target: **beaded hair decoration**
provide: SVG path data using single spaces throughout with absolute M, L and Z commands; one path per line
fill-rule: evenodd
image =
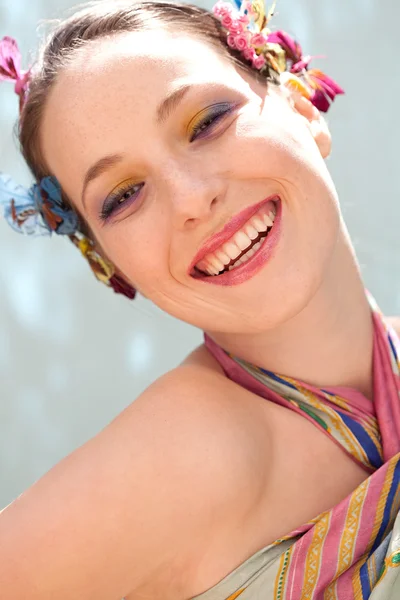
M 271 77 L 271 70 L 288 87 L 298 92 L 309 100 L 321 111 L 326 112 L 336 95 L 344 93 L 337 83 L 317 69 L 307 69 L 312 57 L 303 55 L 301 46 L 284 31 L 271 32 L 268 26 L 274 12 L 274 7 L 266 14 L 263 0 L 235 0 L 235 7 L 223 0 L 219 0 L 213 9 L 214 17 L 219 20 L 226 33 L 226 42 L 229 47 L 239 52 L 259 74 Z M 14 230 L 20 233 L 35 236 L 57 234 L 67 236 L 84 256 L 97 279 L 104 283 L 115 291 L 133 299 L 136 292 L 133 287 L 118 275 L 113 264 L 104 258 L 97 252 L 94 242 L 79 230 L 79 218 L 75 211 L 63 201 L 61 186 L 54 176 L 45 177 L 39 182 L 35 183 L 28 189 L 18 184 L 9 176 L 0 172 L 0 204 L 3 208 L 4 217 Z M 0 42 L 0 81 L 14 81 L 14 90 L 19 98 L 19 108 L 21 113 L 29 93 L 29 83 L 31 68 L 26 71 L 21 70 L 21 56 L 15 39 L 6 36 Z

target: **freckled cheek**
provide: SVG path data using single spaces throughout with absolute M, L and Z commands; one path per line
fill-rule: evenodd
M 122 232 L 121 230 L 109 236 L 108 244 L 107 241 L 104 246 L 108 256 L 115 266 L 129 279 L 132 284 L 136 285 L 139 289 L 147 287 L 148 282 L 156 277 L 159 280 L 168 275 L 168 253 L 165 242 L 156 233 L 156 228 L 144 228 L 138 229 L 129 225 L 127 219 L 127 225 Z
M 266 177 L 274 179 L 286 179 L 294 169 L 298 170 L 300 163 L 304 162 L 304 146 L 298 136 L 295 137 L 288 132 L 267 123 L 260 128 L 259 124 L 255 127 L 245 127 L 237 131 L 235 142 L 235 151 L 232 147 L 231 157 L 234 157 L 236 173 L 245 172 L 256 177 Z

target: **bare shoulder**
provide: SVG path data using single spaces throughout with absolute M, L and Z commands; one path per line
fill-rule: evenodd
M 18 599 L 44 600 L 56 597 L 62 600 L 94 598 L 108 600 L 139 596 L 142 592 L 157 597 L 161 588 L 165 599 L 186 597 L 192 567 L 209 547 L 211 537 L 215 543 L 248 512 L 256 494 L 251 485 L 246 486 L 246 478 L 256 475 L 260 452 L 257 440 L 266 434 L 255 415 L 240 401 L 235 401 L 235 385 L 207 365 L 190 361 L 158 380 L 98 435 L 62 461 L 4 511 L 0 516 L 0 585 L 5 596 Z M 244 483 L 238 500 L 237 480 Z M 259 472 L 266 467 L 263 460 Z

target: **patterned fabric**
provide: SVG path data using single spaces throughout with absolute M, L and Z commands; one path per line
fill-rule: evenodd
M 206 336 L 206 345 L 225 370 L 228 377 L 254 393 L 297 412 L 312 422 L 339 445 L 358 463 L 372 473 L 353 493 L 332 509 L 323 513 L 255 554 L 213 588 L 198 596 L 195 600 L 335 600 L 398 600 L 400 595 L 400 384 L 399 341 L 394 331 L 388 328 L 371 298 L 374 326 L 374 404 L 354 389 L 344 388 L 318 389 L 287 377 L 282 377 L 229 355 Z

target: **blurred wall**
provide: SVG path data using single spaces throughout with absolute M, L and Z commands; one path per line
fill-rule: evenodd
M 157 377 L 181 361 L 202 340 L 200 332 L 163 314 L 141 297 L 132 304 L 97 283 L 76 250 L 64 239 L 26 239 L 13 232 L 0 220 L 0 507 L 6 505 L 61 458 L 101 429 Z M 329 163 L 366 283 L 386 313 L 400 313 L 400 214 L 397 141 L 400 129 L 397 103 L 400 84 L 397 64 L 400 5 L 389 0 L 279 0 L 273 25 L 294 34 L 301 42 L 305 53 L 327 56 L 315 62 L 345 88 L 347 95 L 338 99 L 328 118 L 333 134 L 334 148 Z M 58 17 L 75 3 L 70 0 L 12 0 L 0 0 L 0 37 L 11 35 L 17 39 L 27 66 L 30 51 L 36 47 L 37 37 L 36 28 L 40 20 Z M 0 86 L 0 170 L 11 173 L 20 183 L 30 184 L 31 180 L 12 138 L 12 129 L 17 117 L 17 100 L 9 83 Z

